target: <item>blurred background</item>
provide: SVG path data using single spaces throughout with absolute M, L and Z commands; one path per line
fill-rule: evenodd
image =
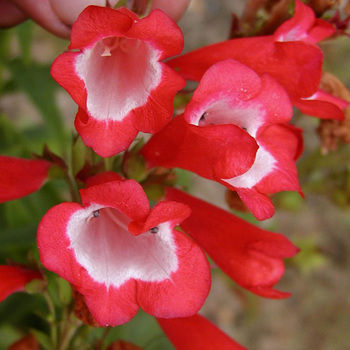
M 268 300 L 246 292 L 231 281 L 221 272 L 213 269 L 213 281 L 211 293 L 201 312 L 224 331 L 250 350 L 350 350 L 349 330 L 350 324 L 350 147 L 340 141 L 337 150 L 325 150 L 316 129 L 320 126 L 318 119 L 301 115 L 295 110 L 294 124 L 304 129 L 305 150 L 298 164 L 300 180 L 305 196 L 304 201 L 297 193 L 282 193 L 272 197 L 276 207 L 276 215 L 268 221 L 257 223 L 250 214 L 235 213 L 264 228 L 284 234 L 303 250 L 294 258 L 286 261 L 286 273 L 276 289 L 292 292 L 292 298 L 284 300 Z M 70 146 L 76 106 L 66 92 L 57 85 L 49 75 L 49 69 L 53 60 L 68 47 L 68 41 L 57 38 L 29 20 L 13 29 L 0 30 L 0 153 L 13 156 L 30 157 L 31 152 L 41 153 L 45 141 L 55 153 L 63 154 Z M 7 259 L 25 262 L 29 255 L 36 256 L 35 243 L 36 227 L 42 216 L 49 208 L 60 202 L 65 190 L 64 184 L 57 180 L 54 187 L 50 182 L 42 190 L 25 198 L 0 205 L 0 264 L 6 263 Z M 238 36 L 247 34 L 249 30 L 232 30 L 232 12 L 239 18 L 257 1 L 221 0 L 192 0 L 190 7 L 179 23 L 185 38 L 185 52 L 209 44 L 227 39 L 233 33 Z M 36 295 L 15 294 L 0 304 L 0 349 L 5 349 L 30 328 L 45 329 L 45 323 L 31 311 L 46 308 L 42 299 Z M 173 349 L 152 318 L 141 312 L 133 321 L 110 332 L 109 339 L 121 338 L 132 341 L 149 350 Z M 346 86 L 350 88 L 350 37 L 339 36 L 320 43 L 324 53 L 324 69 L 338 77 Z M 225 189 L 220 185 L 187 173 L 181 173 L 192 193 L 229 211 L 225 199 Z M 92 331 L 86 328 L 86 342 L 100 336 L 104 330 L 98 329 Z M 263 19 L 266 13 L 258 13 Z

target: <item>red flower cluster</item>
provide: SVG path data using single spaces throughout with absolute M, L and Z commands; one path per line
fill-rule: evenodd
M 311 9 L 296 0 L 295 15 L 270 36 L 235 39 L 208 46 L 164 62 L 164 60 L 180 53 L 184 44 L 181 30 L 171 18 L 157 8 L 142 19 L 126 8 L 114 9 L 89 5 L 80 15 L 72 28 L 70 50 L 59 56 L 52 65 L 51 73 L 58 83 L 67 90 L 79 107 L 74 124 L 85 144 L 102 157 L 110 157 L 128 149 L 140 131 L 154 134 L 140 152 L 149 167 L 183 168 L 215 181 L 236 192 L 257 219 L 262 220 L 272 217 L 275 209 L 268 195 L 282 191 L 301 191 L 295 163 L 303 148 L 302 131 L 290 124 L 293 104 L 306 113 L 322 118 L 342 119 L 345 102 L 319 90 L 322 67 L 322 53 L 316 43 L 334 33 L 333 26 L 315 17 Z M 290 241 L 280 234 L 260 229 L 223 210 L 174 188 L 166 188 L 165 200 L 157 203 L 152 209 L 142 186 L 134 180 L 126 180 L 113 172 L 105 172 L 87 180 L 87 187 L 80 190 L 82 204 L 71 202 L 62 203 L 49 210 L 39 225 L 37 241 L 42 264 L 68 281 L 83 295 L 87 306 L 97 322 L 102 326 L 123 324 L 133 318 L 140 307 L 158 319 L 161 326 L 178 349 L 244 349 L 197 314 L 209 293 L 210 271 L 204 250 L 218 266 L 238 284 L 253 293 L 270 298 L 285 298 L 291 294 L 273 289 L 284 273 L 283 259 L 294 256 L 299 250 Z M 38 190 L 47 177 L 51 162 L 0 157 L 2 201 L 11 200 Z M 185 80 L 200 81 L 182 115 L 173 118 L 173 100 L 177 92 L 185 86 Z M 2 299 L 39 275 L 18 268 L 18 282 L 4 284 Z M 174 229 L 178 225 L 187 233 Z

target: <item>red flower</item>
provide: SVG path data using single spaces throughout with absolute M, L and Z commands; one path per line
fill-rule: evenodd
M 26 285 L 34 279 L 43 279 L 39 272 L 28 269 L 23 268 L 16 266 L 10 266 L 0 265 L 0 302 L 1 302 L 10 295 L 14 293 L 14 292 L 23 291 Z
M 233 60 L 227 60 L 215 64 L 205 73 L 185 110 L 184 119 L 189 123 L 197 126 L 197 133 L 202 138 L 189 138 L 188 144 L 183 144 L 181 133 L 187 140 L 187 127 L 176 118 L 172 123 L 151 139 L 141 152 L 150 166 L 181 167 L 213 180 L 218 181 L 231 189 L 236 191 L 255 216 L 260 220 L 266 219 L 274 215 L 274 207 L 266 194 L 287 190 L 300 191 L 295 163 L 295 159 L 301 154 L 301 134 L 299 130 L 283 123 L 288 122 L 292 115 L 292 107 L 285 91 L 276 81 L 266 74 L 259 76 L 251 69 Z M 229 132 L 236 133 L 241 140 L 231 145 L 222 141 L 218 150 L 216 146 L 216 138 L 230 139 Z M 255 139 L 259 147 L 256 154 L 252 147 L 248 148 L 249 135 Z M 224 158 L 225 162 L 211 162 L 212 156 Z M 232 124 L 242 129 L 240 133 L 234 129 L 229 131 L 228 126 Z M 224 134 L 218 129 L 214 129 L 214 125 L 228 131 Z M 246 156 L 255 158 L 253 164 Z M 212 133 L 208 134 L 206 130 L 211 127 Z M 214 132 L 221 133 L 213 137 Z M 225 160 L 231 155 L 232 159 Z M 204 159 L 208 155 L 208 162 Z
M 295 12 L 293 17 L 285 22 L 278 28 L 274 34 L 274 40 L 283 42 L 292 41 L 304 41 L 312 43 L 317 43 L 329 37 L 335 33 L 336 29 L 332 24 L 321 19 L 316 18 L 314 11 L 299 0 L 295 0 Z
M 335 29 L 330 23 L 316 18 L 312 10 L 300 1 L 296 0 L 295 13 L 293 18 L 283 23 L 273 35 L 257 37 L 234 39 L 207 46 L 172 59 L 167 62 L 172 68 L 176 68 L 183 77 L 189 80 L 199 81 L 207 69 L 217 62 L 230 58 L 238 61 L 253 69 L 259 74 L 266 73 L 272 76 L 285 88 L 293 104 L 307 114 L 321 118 L 336 119 L 340 120 L 344 119 L 344 100 L 339 99 L 331 101 L 331 95 L 327 99 L 327 104 L 323 103 L 325 92 L 318 92 L 321 78 L 323 55 L 316 43 L 328 37 L 334 33 Z M 324 95 L 319 101 L 319 93 Z M 309 100 L 317 100 L 310 104 Z
M 283 258 L 293 257 L 299 250 L 289 240 L 282 235 L 261 229 L 221 209 L 174 188 L 168 188 L 166 192 L 166 199 L 180 201 L 190 206 L 192 214 L 180 225 L 190 237 L 206 251 L 216 264 L 238 284 L 248 290 L 263 297 L 274 298 L 287 298 L 291 294 L 278 291 L 272 288 L 280 279 L 284 272 Z
M 0 156 L 0 203 L 20 198 L 39 190 L 47 178 L 49 169 L 52 164 L 50 162 L 43 160 L 32 160 L 12 157 L 4 156 Z
M 208 263 L 201 249 L 187 237 L 173 228 L 191 213 L 186 205 L 169 201 L 161 202 L 151 210 L 148 200 L 141 186 L 135 180 L 121 181 L 112 181 L 109 173 L 104 182 L 101 176 L 94 180 L 95 185 L 81 191 L 83 206 L 76 203 L 64 203 L 54 207 L 45 215 L 39 226 L 37 240 L 42 263 L 47 268 L 70 282 L 84 297 L 89 310 L 100 325 L 118 325 L 126 322 L 136 315 L 139 308 L 156 317 L 166 318 L 191 316 L 197 312 L 203 304 L 209 291 L 210 283 L 210 275 Z
M 184 87 L 185 82 L 176 72 L 161 62 L 164 58 L 180 53 L 183 46 L 183 36 L 177 24 L 160 10 L 153 10 L 148 17 L 140 19 L 133 13 L 125 8 L 117 10 L 95 6 L 89 6 L 81 14 L 73 26 L 69 49 L 78 51 L 62 53 L 53 63 L 51 73 L 58 83 L 68 91 L 79 107 L 75 122 L 76 128 L 86 145 L 93 148 L 98 154 L 104 157 L 112 156 L 128 148 L 139 131 L 153 133 L 163 128 L 170 120 L 172 116 L 174 97 L 177 91 Z
M 215 349 L 226 350 L 247 350 L 245 348 L 229 337 L 217 327 L 202 316 L 198 314 L 193 316 L 185 318 L 163 319 L 157 319 L 164 332 L 177 350 L 211 350 Z

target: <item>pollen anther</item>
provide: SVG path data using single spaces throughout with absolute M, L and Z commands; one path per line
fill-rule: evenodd
M 158 227 L 154 227 L 150 229 L 149 228 L 149 232 L 153 234 L 154 234 L 158 233 L 159 229 Z

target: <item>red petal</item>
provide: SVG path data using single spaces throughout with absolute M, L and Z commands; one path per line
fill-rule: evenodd
M 162 72 L 161 80 L 158 86 L 151 91 L 146 104 L 137 108 L 134 110 L 133 125 L 137 130 L 148 133 L 154 133 L 159 131 L 170 122 L 173 115 L 173 103 L 175 94 L 185 86 L 186 82 L 179 74 L 161 62 Z
M 141 153 L 147 161 L 149 166 L 180 167 L 195 172 L 200 175 L 209 179 L 234 177 L 245 172 L 250 168 L 254 161 L 256 152 L 258 148 L 254 139 L 247 133 L 239 127 L 232 125 L 217 125 L 202 127 L 187 124 L 182 116 L 177 117 L 160 132 L 151 138 L 141 151 Z
M 191 317 L 184 318 L 164 319 L 156 319 L 169 339 L 176 348 L 178 350 L 211 350 L 215 349 L 226 350 L 248 350 L 229 337 L 217 327 L 202 316 L 197 314 Z
M 106 37 L 111 37 L 115 36 L 117 37 L 124 36 L 126 32 L 130 29 L 133 23 L 133 19 L 131 17 L 120 11 L 105 7 L 99 6 L 88 6 L 79 16 L 72 27 L 70 50 L 77 49 L 83 49 L 95 45 L 96 42 Z
M 141 19 L 136 23 L 133 26 L 128 33 L 127 36 L 131 38 L 135 38 L 147 41 L 160 51 L 159 61 L 172 56 L 180 54 L 183 48 L 184 42 L 183 36 L 181 30 L 174 21 L 161 10 L 155 9 L 148 16 Z
M 118 288 L 110 285 L 108 289 L 105 285 L 98 284 L 94 284 L 91 279 L 91 286 L 84 284 L 80 290 L 85 296 L 85 302 L 96 321 L 102 326 L 106 327 L 109 326 L 115 326 L 123 324 L 131 320 L 137 313 L 139 309 L 139 303 L 137 302 L 136 289 L 136 283 L 133 279 L 128 281 Z
M 237 193 L 241 199 L 247 207 L 258 220 L 265 220 L 270 218 L 274 215 L 275 211 L 274 205 L 269 198 L 265 193 L 261 193 L 254 188 L 236 188 Z M 226 187 L 230 188 L 231 187 L 226 185 Z
M 174 236 L 177 249 L 178 262 L 179 264 L 178 269 L 170 275 L 168 279 L 158 283 L 144 282 L 137 282 L 138 300 L 143 310 L 156 317 L 162 317 L 167 318 L 191 316 L 199 311 L 203 305 L 209 293 L 211 282 L 210 269 L 209 264 L 202 250 L 191 240 L 182 233 L 176 231 Z
M 288 122 L 292 116 L 292 106 L 289 98 L 285 90 L 277 81 L 265 73 L 260 77 L 250 68 L 234 60 L 229 59 L 215 64 L 206 71 L 193 95 L 192 99 L 186 107 L 184 115 L 187 122 L 195 125 L 230 124 L 234 124 L 244 128 L 252 135 L 262 132 L 262 128 L 272 124 Z M 201 121 L 202 115 L 205 115 L 205 120 Z
M 0 156 L 0 203 L 20 198 L 28 195 L 40 189 L 47 178 L 49 169 L 52 164 L 50 162 L 43 160 L 32 160 L 12 157 L 4 156 Z
M 87 146 L 92 148 L 96 153 L 103 157 L 111 157 L 127 149 L 138 134 L 138 130 L 136 130 L 132 121 L 133 111 L 120 122 L 111 120 L 100 121 L 88 116 L 80 107 L 75 120 L 75 126 L 83 141 Z
M 86 104 L 87 94 L 83 80 L 79 78 L 75 69 L 75 59 L 81 54 L 78 52 L 65 52 L 56 58 L 51 67 L 51 75 L 63 88 L 67 90 L 75 102 L 80 106 L 86 108 Z
M 342 121 L 346 118 L 343 111 L 350 103 L 342 99 L 334 96 L 322 90 L 318 90 L 314 95 L 306 99 L 294 99 L 293 104 L 301 110 L 305 114 L 323 119 L 334 119 Z
M 123 179 L 120 175 L 115 172 L 111 171 L 110 171 L 99 174 L 98 174 L 87 179 L 86 183 L 86 187 L 89 187 L 97 185 L 107 183 L 105 182 L 118 181 L 123 181 L 126 179 Z
M 179 260 L 179 265 L 177 270 L 169 275 L 167 279 L 161 282 L 137 282 L 137 287 L 138 295 L 137 299 L 144 311 L 156 317 L 183 317 L 192 315 L 199 311 L 204 303 L 209 292 L 211 278 L 209 264 L 202 250 L 192 241 L 180 232 L 173 231 L 176 248 L 176 253 Z M 145 222 L 133 222 L 129 224 L 129 230 L 134 234 L 140 234 L 164 222 L 169 222 L 172 228 L 180 223 L 190 215 L 190 208 L 186 205 L 176 202 L 166 201 L 158 203 L 153 209 L 151 213 Z
M 199 81 L 207 69 L 217 62 L 230 58 L 240 62 L 254 70 L 259 74 L 267 73 L 275 78 L 288 92 L 292 96 L 306 97 L 312 95 L 318 88 L 321 78 L 323 54 L 321 50 L 315 45 L 305 42 L 275 42 L 272 36 L 258 37 L 235 39 L 222 42 L 204 47 L 167 61 L 172 68 L 177 68 L 179 72 L 185 79 Z
M 263 230 L 221 209 L 173 188 L 168 188 L 166 198 L 170 200 L 176 200 L 191 206 L 192 215 L 180 225 L 211 257 L 219 267 L 237 283 L 251 292 L 270 298 L 280 298 L 287 296 L 283 293 L 277 292 L 272 288 L 280 279 L 284 272 L 284 267 L 282 257 L 290 257 L 296 254 L 298 250 L 288 239 L 279 234 Z
M 272 154 L 276 161 L 273 171 L 265 177 L 255 186 L 257 190 L 263 193 L 274 193 L 282 191 L 301 191 L 300 185 L 298 179 L 298 175 L 295 161 L 299 156 L 303 148 L 302 130 L 290 125 L 279 124 L 281 125 L 270 126 L 262 135 L 259 140 L 260 144 L 271 154 Z
M 150 207 L 149 202 L 140 184 L 134 180 L 130 180 L 126 181 L 117 181 L 109 182 L 89 187 L 89 188 L 80 190 L 83 205 L 87 206 L 93 203 L 108 207 L 114 208 L 128 216 L 131 220 L 140 221 L 145 220 L 150 211 Z
M 158 203 L 152 210 L 150 214 L 144 222 L 138 222 L 134 221 L 129 224 L 129 230 L 132 234 L 137 235 L 141 234 L 158 225 L 165 222 L 170 222 L 173 227 L 177 225 L 187 218 L 190 214 L 190 209 L 188 206 L 181 203 L 168 201 L 164 201 Z
M 285 21 L 276 31 L 274 35 L 275 40 L 280 41 L 295 41 L 302 40 L 307 41 L 312 43 L 316 43 L 330 36 L 335 32 L 335 28 L 329 23 L 325 21 L 318 19 L 316 20 L 315 14 L 313 10 L 298 0 L 295 0 L 295 13 L 293 17 L 289 20 Z
M 39 272 L 15 266 L 10 266 L 0 265 L 0 302 L 1 302 L 10 295 L 15 292 L 24 290 L 25 285 L 30 282 L 34 279 L 43 279 Z

